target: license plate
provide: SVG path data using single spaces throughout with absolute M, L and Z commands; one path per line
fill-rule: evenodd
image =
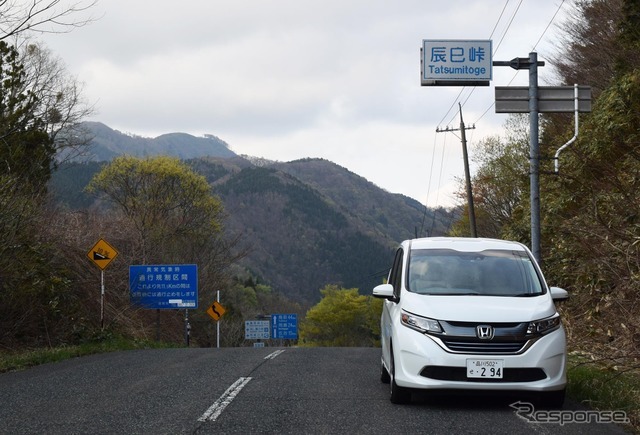
M 467 359 L 467 378 L 503 379 L 503 360 L 487 360 Z

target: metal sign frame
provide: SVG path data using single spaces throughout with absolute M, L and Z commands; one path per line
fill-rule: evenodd
M 554 86 L 550 87 L 538 86 L 538 113 L 572 113 L 576 110 L 575 86 Z M 529 87 L 523 86 L 501 87 L 495 86 L 495 113 L 530 113 L 530 97 Z M 577 108 L 579 113 L 586 113 L 591 111 L 591 88 L 588 86 L 578 86 L 578 104 Z

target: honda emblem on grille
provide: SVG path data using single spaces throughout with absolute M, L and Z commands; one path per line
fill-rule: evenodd
M 478 325 L 476 328 L 476 334 L 479 339 L 484 340 L 489 340 L 493 339 L 494 335 L 494 331 L 495 332 L 493 327 L 489 325 Z

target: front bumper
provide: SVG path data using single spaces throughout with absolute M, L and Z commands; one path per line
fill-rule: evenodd
M 502 354 L 454 353 L 444 350 L 437 340 L 425 334 L 402 327 L 403 333 L 393 338 L 395 370 L 395 382 L 402 387 L 425 389 L 453 389 L 509 391 L 513 390 L 537 392 L 560 390 L 566 387 L 566 342 L 565 333 L 562 327 L 540 338 L 520 354 Z M 503 360 L 503 379 L 479 379 L 466 377 L 466 365 L 468 359 L 476 359 Z

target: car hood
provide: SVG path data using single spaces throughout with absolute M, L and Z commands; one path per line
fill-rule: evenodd
M 475 296 L 447 296 L 425 295 L 408 292 L 402 295 L 401 305 L 404 310 L 417 315 L 438 320 L 474 322 L 525 322 L 537 320 L 551 316 L 557 311 L 549 294 L 532 297 Z

